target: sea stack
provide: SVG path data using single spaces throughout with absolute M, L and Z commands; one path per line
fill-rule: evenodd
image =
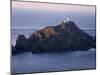
M 11 47 L 14 49 L 13 52 L 14 54 L 18 54 L 19 53 L 31 51 L 33 53 L 51 52 L 55 52 L 70 51 L 83 50 L 81 51 L 87 50 L 91 48 L 95 48 L 96 47 L 96 43 L 95 38 L 94 38 L 84 31 L 78 27 L 77 26 L 75 23 L 76 22 L 71 21 L 67 19 L 68 20 L 64 21 L 60 24 L 56 26 L 48 26 L 42 29 L 32 33 L 29 37 L 30 38 L 27 38 L 23 35 L 19 35 L 16 41 L 16 43 L 15 47 Z
M 89 35 L 89 34 L 85 32 L 81 29 L 77 27 L 75 23 L 72 21 L 68 20 L 68 21 L 65 22 L 65 21 L 60 24 L 56 26 L 51 26 L 45 27 L 45 28 L 40 30 L 36 32 L 33 32 L 28 39 L 28 41 L 32 42 L 31 43 L 32 49 L 33 54 L 35 52 L 55 52 L 64 51 L 68 51 L 83 50 L 87 50 L 92 47 L 94 42 L 93 41 L 93 37 Z
M 18 53 L 21 52 L 25 52 L 30 50 L 30 46 L 28 41 L 26 37 L 23 35 L 19 35 L 16 41 L 15 49 L 16 49 Z

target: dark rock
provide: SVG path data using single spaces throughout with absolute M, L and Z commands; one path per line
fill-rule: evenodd
M 24 35 L 19 35 L 16 41 L 16 43 L 15 47 L 17 51 L 22 52 L 29 51 L 30 49 L 30 45 L 28 41 Z
M 15 55 L 16 54 L 16 50 L 14 46 L 12 44 L 11 50 L 12 48 L 12 55 Z
M 17 49 L 13 46 L 12 47 L 12 55 L 16 55 L 20 53 L 23 53 Z
M 96 36 L 94 36 L 93 41 L 96 42 Z
M 18 35 L 18 39 L 17 37 L 15 48 L 13 45 L 12 48 L 12 55 L 14 55 L 25 52 L 28 52 L 32 50 L 30 45 L 29 42 L 24 35 Z
M 26 52 L 30 51 L 34 53 L 43 52 L 54 52 L 69 51 L 82 50 L 84 50 L 82 51 L 87 50 L 92 47 L 93 48 L 97 47 L 96 46 L 96 37 L 94 37 L 94 38 L 87 33 L 82 30 L 83 29 L 78 28 L 74 22 L 70 21 L 66 22 L 63 22 L 60 24 L 56 26 L 48 26 L 42 29 L 31 34 L 28 39 L 23 35 L 19 35 L 16 41 L 16 44 L 14 48 L 12 45 L 12 54 L 16 54 L 24 52 Z
M 67 51 L 72 50 L 70 51 L 77 50 L 87 50 L 92 47 L 93 43 L 93 39 L 92 36 L 91 36 L 82 30 L 78 28 L 74 22 L 70 21 L 66 22 L 63 22 L 59 25 L 55 26 L 51 26 L 45 27 L 45 28 L 31 34 L 29 38 L 28 37 L 28 41 L 29 41 L 33 52 L 51 52 L 55 51 L 53 52 L 58 51 Z
M 12 55 L 15 55 L 20 53 L 27 52 L 31 50 L 30 47 L 29 43 L 25 36 L 23 35 L 18 35 L 18 39 L 17 37 L 15 48 L 13 45 L 12 48 Z
M 16 50 L 14 46 L 12 45 L 11 49 L 12 47 L 12 51 L 15 51 Z
M 96 36 L 94 36 L 93 41 L 92 48 L 96 48 Z

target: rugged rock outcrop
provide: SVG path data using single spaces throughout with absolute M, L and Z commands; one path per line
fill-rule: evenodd
M 29 43 L 27 39 L 24 35 L 19 35 L 16 41 L 16 43 L 15 48 L 18 49 L 29 49 L 30 47 Z
M 92 36 L 91 36 L 82 30 L 78 28 L 74 22 L 70 21 L 66 22 L 63 22 L 59 25 L 55 26 L 51 26 L 45 27 L 45 28 L 31 34 L 29 38 L 28 37 L 28 41 L 29 41 L 33 52 L 48 52 L 63 51 L 67 51 L 72 50 L 70 51 L 77 50 L 86 50 L 92 47 L 93 45 L 93 40 Z
M 12 55 L 15 55 L 20 53 L 22 53 L 18 51 L 20 50 L 18 50 L 12 45 L 11 49 L 12 47 Z
M 16 41 L 16 43 L 15 48 L 13 45 L 12 47 L 13 51 L 12 49 L 12 54 L 16 54 L 24 52 L 27 52 L 31 50 L 30 47 L 29 43 L 27 39 L 24 35 L 19 35 Z
M 94 39 L 93 41 L 93 37 L 88 34 L 81 29 L 77 27 L 75 23 L 71 21 L 67 21 L 69 22 L 63 22 L 60 24 L 56 26 L 48 26 L 38 31 L 34 32 L 30 35 L 28 39 L 25 39 L 27 38 L 23 35 L 19 35 L 16 41 L 15 49 L 17 49 L 13 52 L 17 53 L 16 52 L 18 53 L 23 52 L 30 51 L 34 53 L 39 52 L 53 52 L 68 51 L 83 50 L 87 50 L 92 47 L 95 48 L 95 44 L 96 46 Z

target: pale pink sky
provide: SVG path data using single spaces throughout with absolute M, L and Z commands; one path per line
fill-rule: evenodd
M 67 5 L 57 4 L 43 3 L 27 2 L 24 2 L 12 1 L 12 8 L 23 9 L 38 9 L 47 10 L 60 11 L 76 11 L 80 12 L 78 11 L 83 12 L 95 12 L 95 6 L 86 6 L 72 5 Z

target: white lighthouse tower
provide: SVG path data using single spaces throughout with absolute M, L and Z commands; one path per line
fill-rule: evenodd
M 65 21 L 64 19 L 64 23 L 68 22 L 69 20 L 70 22 L 70 19 L 68 15 Z
M 67 22 L 71 20 L 70 19 L 68 16 L 66 20 Z

